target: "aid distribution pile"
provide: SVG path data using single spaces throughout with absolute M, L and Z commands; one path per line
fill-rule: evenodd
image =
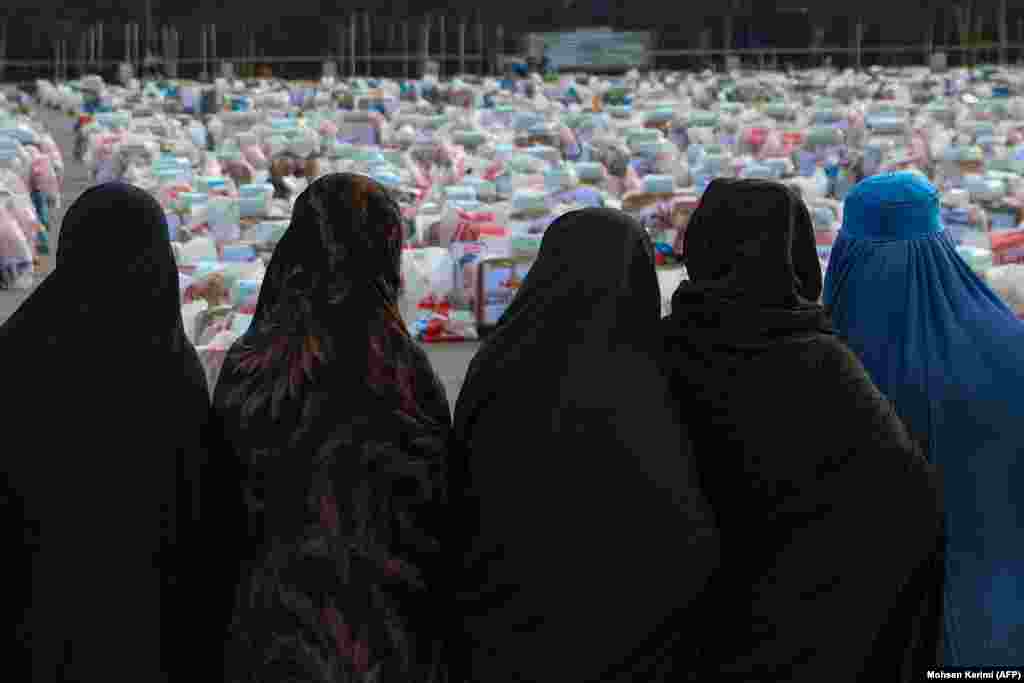
M 78 154 L 97 183 L 120 178 L 151 191 L 165 208 L 180 270 L 184 318 L 214 380 L 224 351 L 249 325 L 267 261 L 288 224 L 294 199 L 310 181 L 325 173 L 347 171 L 368 174 L 395 192 L 406 218 L 403 312 L 418 338 L 429 342 L 470 339 L 500 316 L 534 259 L 545 230 L 560 214 L 583 207 L 617 207 L 639 218 L 654 239 L 666 311 L 672 290 L 686 276 L 679 259 L 687 222 L 704 189 L 714 177 L 773 178 L 798 187 L 814 218 L 821 259 L 825 265 L 842 219 L 840 202 L 861 177 L 891 170 L 917 170 L 941 188 L 943 219 L 967 261 L 1016 309 L 1024 311 L 1024 70 L 987 68 L 936 73 L 926 69 L 874 70 L 867 72 L 633 73 L 616 79 L 585 76 L 397 81 L 359 79 L 312 82 L 132 82 L 126 87 L 104 84 L 97 76 L 62 84 L 38 82 L 41 101 L 73 116 L 79 136 Z M 34 238 L 32 189 L 49 201 L 58 199 L 62 162 L 53 140 L 10 106 L 0 116 L 0 223 L 18 223 L 24 254 L 3 264 L 21 285 L 32 276 Z M 579 235 L 580 258 L 586 258 L 587 235 Z

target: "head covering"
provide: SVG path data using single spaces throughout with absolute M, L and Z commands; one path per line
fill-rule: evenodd
M 7 322 L 8 329 L 20 326 L 27 317 L 44 326 L 49 337 L 63 336 L 77 346 L 110 343 L 108 334 L 84 334 L 85 329 L 115 326 L 107 331 L 117 339 L 131 338 L 135 344 L 144 335 L 146 345 L 186 352 L 186 338 L 180 314 L 179 279 L 164 212 L 154 198 L 141 189 L 121 183 L 108 183 L 87 190 L 69 207 L 61 226 L 54 271 Z M 52 309 L 49 317 L 41 313 L 44 308 Z M 147 318 L 150 324 L 142 324 L 140 317 Z
M 15 568 L 32 572 L 21 610 L 3 610 L 19 619 L 34 681 L 93 680 L 108 677 L 113 660 L 147 680 L 159 681 L 190 666 L 179 658 L 186 639 L 208 637 L 193 621 L 208 597 L 197 580 L 199 558 L 210 559 L 209 549 L 199 540 L 198 487 L 210 409 L 204 374 L 197 355 L 185 337 L 180 313 L 177 274 L 163 212 L 149 194 L 129 185 L 111 184 L 88 189 L 69 209 L 61 231 L 55 270 L 0 329 L 0 352 L 8 372 L 5 382 L 17 399 L 4 405 L 3 420 L 29 449 L 35 438 L 51 439 L 32 450 L 14 451 L 3 462 L 10 492 L 3 509 L 4 519 L 24 525 L 25 548 L 6 554 Z M 52 438 L 53 415 L 59 416 L 59 431 L 71 440 L 59 446 Z
M 822 307 L 817 303 L 821 292 L 821 266 L 817 253 L 813 223 L 804 202 L 787 186 L 771 181 L 716 179 L 709 186 L 688 225 L 683 248 L 689 281 L 682 283 L 672 298 L 673 320 L 701 330 L 723 344 L 739 347 L 762 347 L 787 336 L 830 331 L 830 325 Z
M 231 454 L 226 459 L 240 465 L 234 479 L 243 481 L 243 499 L 234 494 L 228 469 L 223 472 L 225 499 L 245 508 L 244 527 L 233 531 L 237 556 L 247 558 L 237 596 L 228 653 L 228 680 L 286 681 L 297 671 L 376 676 L 376 680 L 440 681 L 443 674 L 438 651 L 445 633 L 438 625 L 439 542 L 450 412 L 444 392 L 424 353 L 410 337 L 396 308 L 401 269 L 402 232 L 399 208 L 385 190 L 365 175 L 335 174 L 318 179 L 298 197 L 290 226 L 276 249 L 263 283 L 252 325 L 228 352 L 213 401 Z
M 941 518 L 932 475 L 891 408 L 854 357 L 831 332 L 829 322 L 817 299 L 823 285 L 811 223 L 804 204 L 780 184 L 758 181 L 714 181 L 694 216 L 686 236 L 686 263 L 692 281 L 682 283 L 673 298 L 672 313 L 663 323 L 667 367 L 676 406 L 687 417 L 701 483 L 717 520 L 722 541 L 722 565 L 701 598 L 707 628 L 701 631 L 700 680 L 810 682 L 836 678 L 835 662 L 844 661 L 841 680 L 851 683 L 876 677 L 910 683 L 936 664 L 941 602 Z M 886 561 L 867 566 L 862 557 L 875 552 Z M 832 614 L 844 614 L 842 621 L 822 629 Z
M 863 362 L 878 387 L 891 398 L 913 435 L 918 439 L 948 485 L 946 496 L 950 564 L 948 582 L 947 665 L 1012 665 L 1024 661 L 1024 542 L 1019 491 L 1024 476 L 1016 430 L 1024 419 L 1024 404 L 1017 398 L 1024 379 L 1024 326 L 960 257 L 940 221 L 938 191 L 916 174 L 897 173 L 873 177 L 857 185 L 846 200 L 843 227 L 833 249 L 827 275 L 825 299 L 840 335 Z
M 688 664 L 687 636 L 700 626 L 687 617 L 686 607 L 700 591 L 717 560 L 717 540 L 693 474 L 684 427 L 668 405 L 666 385 L 657 362 L 660 297 L 650 240 L 635 221 L 616 211 L 590 209 L 566 214 L 548 228 L 537 259 L 516 296 L 470 366 L 456 409 L 456 456 L 451 467 L 452 535 L 447 544 L 460 559 L 453 571 L 462 639 L 451 647 L 466 668 L 452 680 L 607 681 L 668 681 Z M 659 539 L 656 529 L 671 529 L 670 538 Z M 578 251 L 581 239 L 588 244 L 586 257 Z
M 232 354 L 241 365 L 237 392 L 249 395 L 251 409 L 273 396 L 272 406 L 279 406 L 287 391 L 294 398 L 302 384 L 314 379 L 320 367 L 337 359 L 333 369 L 359 372 L 365 384 L 366 367 L 346 360 L 367 358 L 368 351 L 385 352 L 369 343 L 371 335 L 383 335 L 379 343 L 397 344 L 395 360 L 407 366 L 415 350 L 396 305 L 401 280 L 402 222 L 399 208 L 387 192 L 366 175 L 334 174 L 321 178 L 303 192 L 294 208 L 291 224 L 276 247 L 262 285 L 252 325 L 236 345 Z M 366 319 L 367 335 L 353 335 L 350 327 L 353 322 Z M 265 384 L 272 377 L 276 378 L 268 396 L 253 390 L 254 383 Z M 411 393 L 404 387 L 403 402 L 414 411 Z M 298 363 L 295 367 L 275 362 L 288 357 Z

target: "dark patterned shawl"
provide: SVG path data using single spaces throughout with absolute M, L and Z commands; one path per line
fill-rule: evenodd
M 318 179 L 298 199 L 291 224 L 270 263 L 252 326 L 229 352 L 213 401 L 229 445 L 223 454 L 222 487 L 246 520 L 227 509 L 222 524 L 227 543 L 236 543 L 242 566 L 229 636 L 227 681 L 276 683 L 405 682 L 427 683 L 445 680 L 438 596 L 441 508 L 445 495 L 444 465 L 451 418 L 444 391 L 423 352 L 410 337 L 396 308 L 402 244 L 401 219 L 397 205 L 381 187 L 363 175 L 335 174 Z

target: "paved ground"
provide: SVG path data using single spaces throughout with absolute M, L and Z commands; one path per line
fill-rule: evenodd
M 36 110 L 35 118 L 44 122 L 60 146 L 65 162 L 64 194 L 62 208 L 52 216 L 54 229 L 51 235 L 51 242 L 55 250 L 59 233 L 59 227 L 64 211 L 91 183 L 84 165 L 76 163 L 71 159 L 74 143 L 73 120 L 69 117 L 44 108 Z M 436 370 L 444 382 L 452 407 L 462 385 L 466 368 L 478 345 L 474 343 L 427 345 L 426 348 Z M 30 292 L 18 292 L 0 291 L 0 323 L 7 319 L 20 305 Z

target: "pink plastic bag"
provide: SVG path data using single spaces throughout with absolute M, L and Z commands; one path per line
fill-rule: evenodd
M 487 167 L 482 176 L 485 181 L 493 182 L 505 172 L 505 166 L 504 162 L 500 160 L 496 160 Z
M 926 165 L 930 164 L 929 146 L 926 141 L 924 135 L 919 132 L 914 134 L 911 144 L 912 157 L 915 162 L 921 163 Z
M 627 193 L 632 192 L 640 192 L 643 188 L 643 183 L 638 175 L 632 165 L 628 165 L 623 180 L 624 191 Z
M 227 160 L 223 162 L 224 172 L 237 182 L 241 179 L 248 179 L 249 183 L 253 177 L 255 170 L 251 164 L 247 160 L 242 159 L 238 160 Z
M 431 187 L 430 174 L 420 164 L 407 155 L 406 166 L 410 172 L 414 185 L 422 190 L 429 190 Z
M 471 224 L 486 224 L 495 222 L 497 218 L 493 212 L 474 212 L 466 211 L 457 207 L 455 211 L 459 221 L 460 228 L 464 230 L 468 230 Z
M 268 161 L 266 156 L 258 146 L 254 145 L 246 145 L 241 148 L 241 152 L 247 162 L 255 169 L 263 169 L 268 167 Z
M 769 131 L 765 137 L 764 143 L 759 151 L 759 158 L 777 158 L 785 155 L 785 147 L 781 137 L 777 131 Z
M 451 167 L 450 173 L 446 177 L 446 184 L 456 185 L 462 181 L 465 175 L 465 164 L 466 160 L 464 151 L 459 147 L 446 142 L 441 147 L 443 158 L 450 163 Z
M 40 155 L 32 161 L 31 170 L 32 186 L 49 198 L 56 199 L 60 194 L 60 188 L 55 171 L 49 157 Z
M 175 184 L 160 188 L 156 196 L 161 205 L 166 208 L 172 206 L 177 200 L 180 194 L 192 192 L 192 188 L 186 184 Z
M 563 155 L 569 158 L 576 158 L 580 153 L 581 149 L 578 140 L 574 131 L 564 124 L 560 124 L 558 128 L 559 138 Z
M 329 120 L 325 120 L 321 122 L 318 133 L 323 137 L 333 138 L 337 137 L 339 130 L 337 124 Z
M 53 162 L 55 166 L 63 166 L 63 158 L 59 147 L 52 136 L 47 134 L 41 138 L 40 143 L 42 150 Z
M 211 156 L 206 159 L 203 175 L 211 177 L 219 177 L 223 175 L 223 170 L 219 161 Z

